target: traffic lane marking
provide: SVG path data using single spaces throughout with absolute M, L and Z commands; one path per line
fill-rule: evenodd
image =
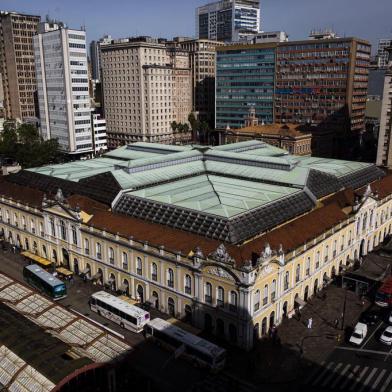
M 388 358 L 391 354 L 392 352 L 392 348 L 391 348 L 386 356 L 385 355 L 384 362 L 386 362 Z
M 363 349 L 359 349 L 352 347 L 347 347 L 335 346 L 335 349 L 343 350 L 352 351 L 359 353 L 365 353 L 376 354 L 386 356 L 384 355 L 389 355 L 389 353 L 384 351 L 373 350 Z
M 366 341 L 362 344 L 361 349 L 366 346 L 366 345 L 374 335 L 377 331 L 383 324 L 383 321 L 380 321 L 379 325 L 376 327 Z

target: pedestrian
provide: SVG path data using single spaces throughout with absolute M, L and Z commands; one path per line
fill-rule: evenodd
M 312 328 L 312 320 L 313 322 L 312 318 L 309 318 L 308 321 L 307 328 L 310 329 Z
M 334 328 L 337 329 L 338 327 L 339 321 L 337 317 L 334 322 Z

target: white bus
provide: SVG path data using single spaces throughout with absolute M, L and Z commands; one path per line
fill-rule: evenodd
M 147 323 L 144 328 L 146 338 L 151 338 L 175 350 L 175 355 L 183 355 L 198 365 L 206 366 L 214 370 L 219 370 L 223 368 L 225 364 L 226 354 L 226 350 L 206 340 L 184 330 L 164 320 L 156 318 Z
M 109 319 L 120 325 L 122 327 L 138 333 L 142 331 L 144 326 L 150 320 L 150 314 L 146 311 L 104 291 L 100 291 L 92 294 L 89 303 L 92 310 L 100 315 Z

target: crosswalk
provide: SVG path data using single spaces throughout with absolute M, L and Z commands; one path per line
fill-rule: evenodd
M 381 366 L 377 367 L 339 362 L 324 362 L 321 367 L 311 373 L 304 381 L 307 390 L 327 391 L 334 390 L 332 391 L 374 392 L 392 392 L 392 371 Z

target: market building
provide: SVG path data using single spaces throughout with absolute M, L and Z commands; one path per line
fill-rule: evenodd
M 220 336 L 245 349 L 251 349 L 253 342 L 289 316 L 319 289 L 356 260 L 373 249 L 391 232 L 392 216 L 392 178 L 372 164 L 293 155 L 261 141 L 253 140 L 216 147 L 174 146 L 138 142 L 107 153 L 102 158 L 25 170 L 2 180 L 0 188 L 0 230 L 3 240 L 65 267 L 113 290 L 122 292 L 142 302 L 148 301 L 160 310 Z

